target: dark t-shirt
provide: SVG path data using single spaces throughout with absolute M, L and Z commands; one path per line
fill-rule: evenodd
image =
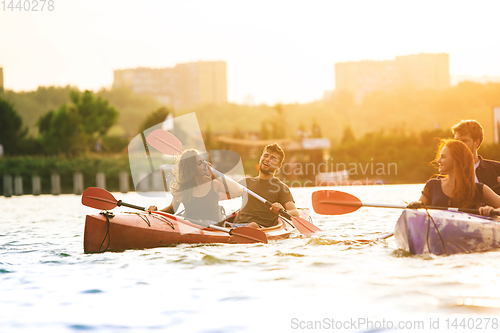
M 497 179 L 500 175 L 500 162 L 495 161 L 491 160 L 486 160 L 479 156 L 480 162 L 479 166 L 476 169 L 476 174 L 478 181 L 489 186 L 495 192 L 500 195 L 500 185 Z
M 288 186 L 283 183 L 278 179 L 274 177 L 268 180 L 261 179 L 258 177 L 252 178 L 248 177 L 238 182 L 250 190 L 272 203 L 278 202 L 284 207 L 287 202 L 294 202 L 293 197 Z M 250 195 L 248 195 L 244 191 L 242 208 L 239 215 L 238 223 L 244 223 L 255 222 L 264 227 L 269 227 L 277 224 L 278 219 L 278 215 L 271 211 L 269 206 Z
M 423 188 L 422 194 L 427 198 L 429 203 L 428 206 L 451 207 L 453 207 L 453 202 L 452 204 L 453 199 L 449 197 L 443 192 L 441 184 L 441 179 L 430 179 L 425 185 L 424 190 Z M 482 198 L 483 188 L 484 184 L 480 183 L 476 183 L 477 188 Z
M 219 199 L 219 195 L 215 192 L 213 182 L 212 182 L 210 191 L 206 195 L 202 197 L 191 197 L 191 200 L 187 202 L 183 202 L 185 209 L 184 216 L 189 219 L 198 220 L 208 220 L 218 222 L 221 220 L 220 208 L 218 204 Z

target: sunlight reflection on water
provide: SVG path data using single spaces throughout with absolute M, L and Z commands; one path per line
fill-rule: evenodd
M 293 331 L 292 319 L 307 321 L 320 321 L 327 317 L 345 320 L 362 317 L 374 320 L 410 320 L 464 316 L 494 316 L 500 312 L 500 251 L 440 257 L 430 255 L 410 256 L 396 248 L 394 240 L 363 243 L 356 239 L 372 239 L 392 231 L 401 211 L 393 209 L 365 208 L 344 216 L 320 216 L 313 212 L 310 198 L 314 188 L 294 188 L 292 192 L 299 207 L 310 208 L 313 221 L 325 231 L 322 235 L 308 238 L 300 235 L 267 244 L 227 245 L 188 245 L 117 253 L 83 254 L 83 231 L 85 215 L 97 212 L 80 204 L 80 197 L 75 195 L 0 198 L 2 210 L 0 225 L 0 331 L 17 332 L 48 332 L 88 330 L 97 332 L 138 331 L 218 332 Z M 365 202 L 398 204 L 418 198 L 423 185 L 398 185 L 400 186 L 344 187 L 338 189 L 355 195 Z M 164 207 L 165 199 L 144 198 L 134 193 L 116 194 L 117 199 L 144 206 L 151 204 Z M 232 202 L 226 206 L 235 208 L 239 204 Z M 359 328 L 342 331 L 363 331 Z

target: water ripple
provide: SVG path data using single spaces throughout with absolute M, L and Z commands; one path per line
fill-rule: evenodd
M 500 251 L 443 257 L 430 255 L 414 256 L 397 248 L 394 240 L 370 241 L 392 230 L 401 212 L 397 210 L 363 208 L 345 216 L 321 216 L 314 213 L 310 200 L 313 188 L 291 189 L 298 204 L 310 208 L 314 220 L 325 231 L 320 236 L 308 237 L 298 234 L 284 240 L 273 241 L 268 244 L 182 244 L 170 247 L 91 254 L 83 254 L 84 215 L 96 212 L 81 205 L 79 196 L 74 195 L 4 198 L 0 196 L 0 205 L 9 207 L 9 224 L 0 224 L 0 332 L 49 332 L 82 331 L 104 332 L 153 330 L 175 332 L 280 332 L 289 330 L 291 318 L 298 317 L 314 320 L 335 316 L 341 320 L 362 316 L 369 319 L 393 317 L 414 319 L 420 316 L 448 316 L 497 315 L 500 308 Z M 376 202 L 379 198 L 395 203 L 419 197 L 422 186 L 404 185 L 394 186 L 341 188 L 365 200 Z M 143 205 L 154 204 L 161 207 L 165 202 L 151 202 L 134 193 L 115 195 L 124 201 Z M 54 215 L 53 210 L 64 208 L 64 214 Z M 334 300 L 326 306 L 324 300 Z
M 80 292 L 83 294 L 92 294 L 103 293 L 103 291 L 98 289 L 89 289 L 91 290 L 87 290 Z

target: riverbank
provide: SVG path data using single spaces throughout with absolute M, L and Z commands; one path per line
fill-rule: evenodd
M 21 189 L 23 194 L 33 194 L 33 177 L 39 177 L 41 190 L 40 194 L 48 194 L 53 193 L 53 175 L 58 175 L 60 180 L 59 190 L 59 194 L 70 193 L 74 193 L 75 181 L 75 174 L 81 174 L 83 188 L 91 186 L 97 186 L 97 177 L 105 177 L 105 187 L 111 191 L 120 191 L 120 173 L 126 172 L 128 184 L 132 184 L 128 155 L 124 154 L 114 155 L 99 155 L 95 154 L 74 158 L 68 158 L 60 156 L 17 156 L 0 158 L 0 185 L 1 195 L 5 195 L 5 188 L 6 184 L 5 177 L 10 175 L 12 183 L 13 191 L 16 184 L 16 179 L 22 183 Z

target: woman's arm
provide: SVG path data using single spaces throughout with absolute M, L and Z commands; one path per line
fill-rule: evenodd
M 441 186 L 441 181 L 437 182 L 436 180 L 430 180 L 428 181 L 427 181 L 421 193 L 422 193 L 420 198 L 419 199 L 423 206 L 426 206 L 431 205 L 432 201 L 431 201 L 433 190 L 436 186 Z M 418 207 L 412 207 L 415 208 L 420 208 Z
M 422 208 L 428 205 L 429 205 L 430 201 L 424 193 L 423 191 L 422 194 L 418 201 L 415 201 L 408 203 L 407 208 L 414 209 Z
M 484 184 L 483 189 L 483 198 L 485 202 L 487 205 L 479 208 L 480 215 L 489 216 L 492 211 L 496 211 L 500 212 L 500 196 L 495 193 L 491 188 Z
M 422 194 L 419 200 L 421 203 L 422 201 L 422 204 L 426 206 L 429 205 L 429 201 L 427 197 L 423 194 Z
M 225 185 L 226 183 L 227 187 L 223 185 L 223 180 L 221 180 L 217 179 L 213 180 L 214 185 L 214 189 L 219 195 L 219 200 L 226 200 L 242 196 L 243 191 L 239 185 L 234 182 L 230 180 L 226 180 Z M 229 199 L 228 197 L 229 194 Z
M 486 204 L 496 208 L 500 207 L 500 196 L 495 193 L 489 186 L 485 185 L 483 187 L 483 197 Z
M 170 205 L 160 210 L 159 211 L 165 212 L 171 214 L 175 214 L 180 204 L 180 203 L 175 196 L 174 196 Z M 158 209 L 156 206 L 150 206 L 147 210 L 150 212 L 154 211 L 158 211 Z

